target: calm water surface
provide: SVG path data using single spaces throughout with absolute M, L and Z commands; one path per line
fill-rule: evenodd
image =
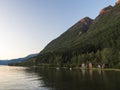
M 0 66 L 0 90 L 120 90 L 120 72 L 118 71 L 102 71 L 98 70 L 94 71 L 90 70 L 73 70 L 71 71 L 67 69 L 55 70 L 57 69 L 48 69 L 34 68 L 18 67 Z

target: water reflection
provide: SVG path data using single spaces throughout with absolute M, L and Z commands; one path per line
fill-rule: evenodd
M 102 70 L 100 69 L 98 69 L 98 74 L 101 75 L 102 74 Z
M 89 72 L 90 77 L 92 77 L 93 73 L 93 70 L 91 69 L 88 70 Z
M 16 67 L 9 67 L 3 66 L 5 67 L 0 67 L 0 90 L 120 90 L 120 72 L 110 71 L 104 71 L 99 69 L 95 71 L 93 70 L 79 70 L 81 69 L 75 70 L 73 69 L 72 71 L 68 69 L 63 69 L 55 70 L 57 69 L 39 68 L 34 68 Z
M 44 77 L 42 78 L 44 81 L 45 87 L 53 88 L 51 89 L 54 90 L 120 90 L 120 72 L 107 71 L 97 70 L 96 71 L 90 70 L 73 70 L 71 71 L 67 69 L 62 69 L 58 70 L 54 69 L 45 69 L 37 68 L 33 70 L 41 77 Z
M 84 75 L 85 77 L 85 72 L 86 70 L 85 69 L 81 69 L 83 77 Z
M 14 67 L 4 66 L 0 66 L 0 90 L 50 90 L 41 86 L 45 85 L 44 84 L 43 82 L 42 84 L 43 80 L 37 80 L 41 77 L 37 75 L 39 74 L 32 72 L 25 72 L 30 68 L 20 67 Z M 40 85 L 41 87 L 39 87 Z

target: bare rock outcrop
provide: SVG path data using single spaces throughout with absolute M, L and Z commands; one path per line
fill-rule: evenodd
M 74 25 L 70 28 L 69 27 L 69 31 L 78 30 L 79 29 L 83 31 L 87 31 L 90 25 L 92 24 L 93 20 L 91 18 L 87 17 L 84 18 L 79 21 Z
M 116 5 L 120 5 L 120 0 L 119 0 L 114 4 Z
M 104 9 L 100 10 L 99 15 L 105 14 L 105 13 L 110 11 L 113 7 L 114 6 L 108 5 L 110 6 L 103 8 Z

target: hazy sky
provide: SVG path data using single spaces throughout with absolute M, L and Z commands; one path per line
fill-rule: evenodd
M 100 10 L 101 9 L 106 6 L 110 5 L 114 5 L 114 3 L 118 0 L 0 0 L 0 59 L 8 59 L 22 57 L 32 53 L 37 53 L 41 51 L 49 42 L 57 37 L 64 32 L 71 26 L 83 17 L 88 16 L 92 18 L 95 18 L 98 14 Z

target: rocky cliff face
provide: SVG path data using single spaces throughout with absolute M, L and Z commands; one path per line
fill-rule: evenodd
M 101 15 L 105 14 L 105 13 L 110 11 L 113 7 L 114 6 L 108 5 L 110 6 L 106 7 L 101 10 L 100 9 L 99 15 Z
M 99 21 L 99 19 L 107 13 L 109 13 L 114 7 L 110 5 L 109 6 L 104 8 L 100 10 L 99 14 L 95 19 L 93 23 L 94 24 Z
M 70 28 L 69 27 L 68 31 L 78 30 L 79 29 L 83 31 L 87 31 L 90 25 L 92 24 L 93 20 L 91 18 L 87 17 L 84 18 L 79 21 L 74 25 Z
M 120 4 L 120 0 L 118 0 L 115 4 L 115 5 L 119 5 Z

